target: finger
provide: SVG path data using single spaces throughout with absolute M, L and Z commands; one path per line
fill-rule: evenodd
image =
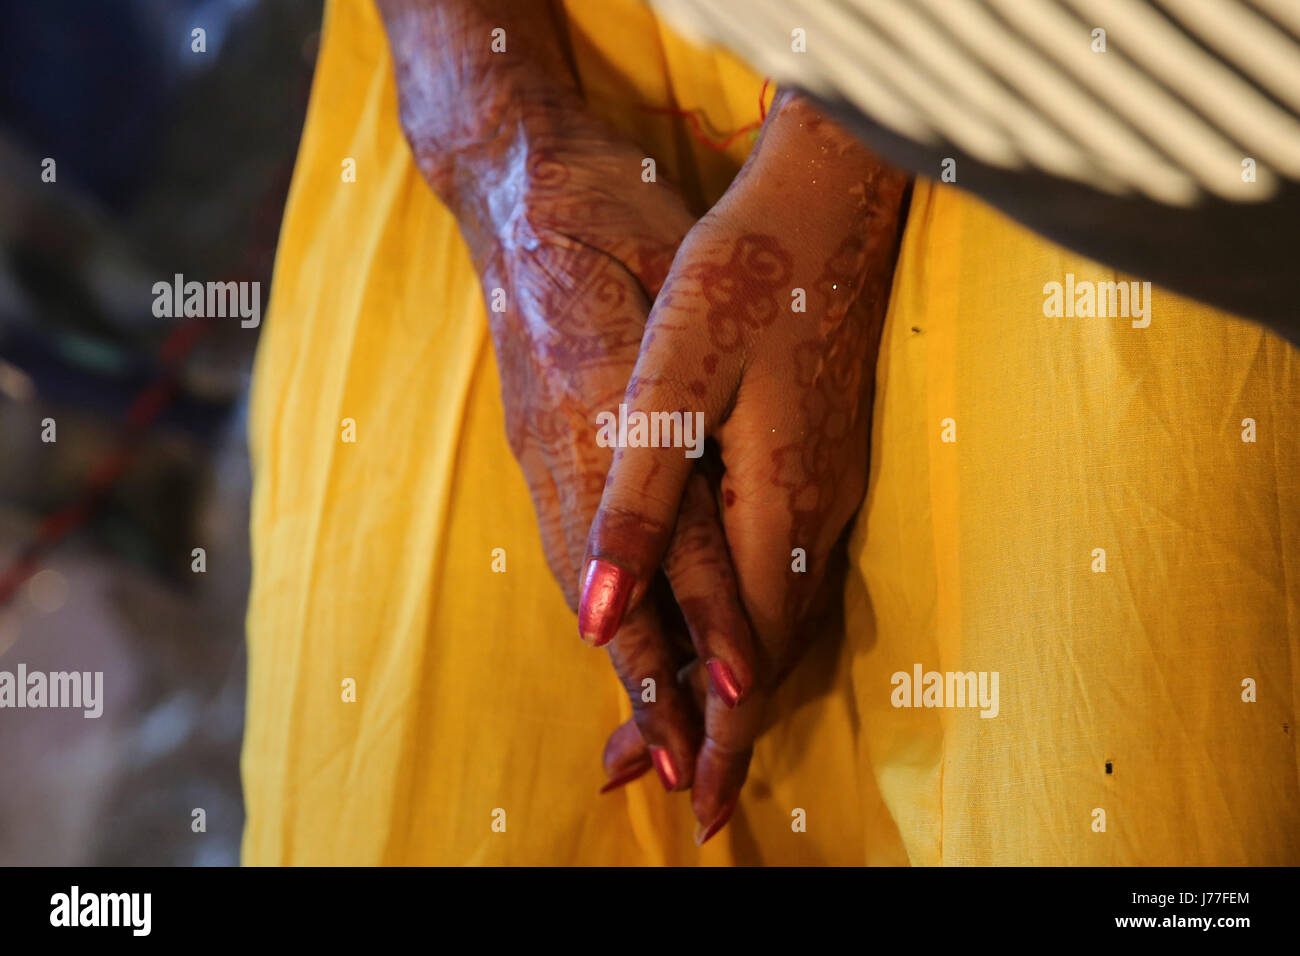
M 697 756 L 692 794 L 692 808 L 698 822 L 695 838 L 697 845 L 701 845 L 723 828 L 731 817 L 746 779 L 755 743 L 762 729 L 767 695 L 765 688 L 754 687 L 742 702 L 730 708 L 717 693 L 709 693 L 705 708 L 704 737 Z
M 629 697 L 635 723 L 662 784 L 669 791 L 688 789 L 694 779 L 694 767 L 700 736 L 700 717 L 688 691 L 677 684 L 676 676 L 680 665 L 673 642 L 667 638 L 655 604 L 651 600 L 630 613 L 608 648 L 612 663 Z
M 705 736 L 697 756 L 692 794 L 692 808 L 698 822 L 695 837 L 696 845 L 703 845 L 724 827 L 732 816 L 747 776 L 755 742 L 765 726 L 767 688 L 757 688 L 736 708 L 727 707 L 716 693 L 711 693 L 711 682 L 706 669 L 697 657 L 679 671 L 679 683 L 688 687 L 705 717 Z
M 705 708 L 704 737 L 697 759 L 691 805 L 700 825 L 695 837 L 701 845 L 722 829 L 731 817 L 748 772 L 754 744 L 763 727 L 766 697 L 788 671 L 807 637 L 821 628 L 807 617 L 815 607 L 832 614 L 840 604 L 841 587 L 829 587 L 837 550 L 828 538 L 847 522 L 839 495 L 810 497 L 802 475 L 783 460 L 780 448 L 763 461 L 745 460 L 744 452 L 730 459 L 722 483 L 725 527 L 742 598 L 753 627 L 756 690 L 738 707 L 728 710 L 712 694 Z M 762 480 L 742 484 L 737 475 L 756 475 Z M 851 483 L 846 483 L 848 500 L 855 496 Z
M 754 685 L 754 650 L 749 626 L 739 600 L 735 577 L 710 483 L 698 468 L 688 480 L 674 534 L 664 561 L 664 569 L 684 618 L 699 659 L 707 672 L 715 695 L 728 707 L 736 707 Z
M 609 792 L 641 776 L 652 767 L 652 761 L 647 747 L 634 718 L 630 718 L 619 726 L 608 738 L 602 756 L 602 764 L 608 780 L 601 789 L 601 793 Z M 691 697 L 700 713 L 705 710 L 709 688 L 708 678 L 698 659 L 693 659 L 678 670 L 677 682 Z
M 703 845 L 724 827 L 731 818 L 746 779 L 755 741 L 763 728 L 766 692 L 756 689 L 739 708 L 728 708 L 711 689 L 710 678 L 698 657 L 681 668 L 677 681 L 707 715 L 705 737 L 696 760 L 692 790 L 692 810 L 698 821 L 695 837 L 696 845 Z M 634 721 L 627 721 L 616 730 L 607 741 L 604 758 L 606 771 L 611 778 L 604 792 L 639 776 L 645 769 L 628 770 L 623 768 L 648 768 L 647 750 Z
M 698 658 L 693 658 L 678 671 L 678 684 L 689 692 L 700 714 L 705 713 L 710 687 L 710 682 L 706 671 Z
M 724 709 L 711 697 L 705 705 L 705 736 L 697 758 L 691 805 L 699 823 L 695 840 L 700 846 L 722 829 L 730 819 L 747 776 L 754 743 L 767 725 L 766 699 L 795 665 L 812 635 L 843 632 L 843 579 L 848 567 L 846 529 L 825 562 L 825 569 L 812 602 L 800 624 L 787 638 L 768 664 L 769 677 L 738 709 Z M 695 677 L 692 682 L 698 686 L 697 699 L 702 693 L 703 681 Z
M 653 766 L 649 751 L 635 721 L 630 719 L 618 727 L 607 740 L 602 761 L 608 780 L 599 792 L 607 793 L 642 776 Z
M 711 351 L 707 332 L 692 318 L 702 299 L 697 278 L 688 273 L 680 283 L 676 269 L 652 311 L 635 370 L 615 422 L 613 413 L 605 420 L 606 438 L 618 445 L 587 542 L 579 615 L 580 632 L 585 640 L 598 646 L 610 640 L 622 617 L 641 600 L 661 562 L 673 534 L 686 482 L 702 451 L 710 423 L 720 421 L 730 401 L 739 373 L 739 356 L 723 359 Z

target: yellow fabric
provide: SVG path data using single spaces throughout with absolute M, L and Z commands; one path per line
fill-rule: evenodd
M 1043 282 L 1114 275 L 1044 242 L 958 192 L 917 183 L 882 348 L 869 498 L 855 528 L 845 641 L 819 644 L 776 698 L 780 721 L 757 747 L 750 781 L 731 826 L 697 850 L 687 797 L 665 795 L 652 776 L 601 797 L 600 748 L 629 710 L 604 656 L 584 647 L 543 558 L 527 490 L 505 442 L 497 376 L 479 288 L 452 219 L 421 180 L 400 133 L 385 37 L 370 0 L 332 0 L 280 246 L 272 298 L 256 365 L 250 436 L 255 471 L 248 719 L 243 759 L 246 863 L 1291 863 L 1300 862 L 1300 801 L 1295 720 L 1300 619 L 1300 367 L 1295 352 L 1259 331 L 1157 290 L 1150 329 L 1131 329 L 1123 319 L 1044 319 Z M 701 209 L 722 193 L 749 143 L 718 155 L 692 141 L 681 121 L 636 109 L 638 104 L 703 109 L 712 128 L 726 132 L 758 119 L 759 76 L 671 35 L 635 0 L 569 0 L 569 35 L 593 107 L 642 143 Z M 982 720 L 974 709 L 894 709 L 890 675 L 923 668 L 1000 672 L 1000 716 Z M 1241 420 L 1256 420 L 1258 441 L 1241 442 Z M 1241 701 L 1246 677 L 1258 682 L 1258 702 Z M 939 440 L 944 418 L 955 419 L 956 443 Z M 1106 549 L 1107 571 L 1092 572 L 1093 548 Z M 1106 832 L 1093 832 L 1094 807 L 1106 810 Z M 357 182 L 341 181 L 347 158 L 356 160 Z M 491 571 L 496 548 L 505 549 L 506 573 Z M 806 833 L 791 829 L 796 809 L 805 811 Z
M 1261 329 L 1153 287 L 1150 327 L 1134 328 L 1128 318 L 1044 318 L 1044 283 L 1130 279 L 1043 241 L 954 190 L 917 184 L 879 366 L 872 478 L 865 518 L 855 527 L 854 552 L 870 593 L 870 613 L 860 589 L 849 588 L 850 634 L 875 620 L 880 646 L 853 661 L 866 745 L 914 864 L 1300 864 L 1300 801 L 1296 721 L 1300 657 L 1300 355 Z M 918 662 L 937 671 L 1000 671 L 1001 714 L 987 721 L 971 710 L 895 710 L 879 688 Z M 941 422 L 954 418 L 957 441 L 943 443 Z M 1242 701 L 1246 678 L 1257 683 L 1257 701 Z M 1106 813 L 1106 832 L 1093 832 L 1093 810 Z M 1255 421 L 1255 442 L 1243 442 L 1244 419 Z M 1105 549 L 1105 572 L 1094 571 L 1094 549 Z

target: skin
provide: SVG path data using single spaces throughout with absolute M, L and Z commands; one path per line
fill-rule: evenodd
M 586 110 L 548 6 L 522 0 L 378 0 L 390 40 L 404 130 L 422 174 L 459 221 L 489 302 L 503 289 L 505 311 L 489 311 L 510 446 L 528 482 L 549 566 L 588 633 L 609 631 L 608 654 L 633 706 L 634 720 L 613 733 L 603 759 L 612 785 L 646 773 L 654 749 L 665 786 L 691 794 L 702 840 L 725 824 L 745 777 L 769 693 L 798 656 L 795 635 L 816 611 L 838 539 L 864 495 L 873 373 L 905 182 L 800 97 L 779 95 L 755 151 L 727 195 L 697 224 L 670 184 L 641 182 L 643 150 L 614 136 Z M 621 449 L 616 457 L 596 443 L 596 414 L 622 402 L 642 411 L 704 411 L 713 446 L 698 464 L 676 449 Z M 626 604 L 598 587 L 581 592 L 584 572 L 595 557 L 630 591 Z M 791 573 L 791 549 L 807 551 L 807 573 Z M 507 30 L 507 53 L 491 53 L 491 31 Z M 790 309 L 795 286 L 806 290 L 807 312 Z M 641 699 L 646 677 L 656 681 L 655 701 Z
M 826 595 L 839 593 L 840 576 L 828 577 L 843 531 L 862 501 L 866 484 L 874 371 L 896 248 L 905 177 L 879 163 L 866 148 L 798 95 L 780 94 L 753 155 L 725 196 L 687 235 L 651 314 L 638 362 L 625 396 L 630 411 L 683 407 L 702 410 L 725 469 L 716 485 L 726 540 L 753 637 L 749 659 L 739 663 L 750 676 L 749 693 L 736 708 L 726 708 L 712 690 L 703 696 L 706 732 L 695 770 L 693 808 L 706 833 L 733 809 L 763 720 L 765 700 L 804 649 L 797 637 L 817 632 L 811 619 L 823 613 Z M 628 569 L 654 568 L 681 526 L 673 517 L 682 500 L 691 500 L 695 476 L 674 449 L 626 449 L 615 456 L 587 551 Z M 621 760 L 638 748 L 634 734 L 620 728 L 609 744 Z M 676 595 L 684 607 L 711 596 L 687 591 Z M 804 289 L 807 312 L 794 311 L 794 289 Z M 793 570 L 792 551 L 806 552 L 806 571 Z M 699 696 L 698 662 L 684 676 Z
M 520 0 L 380 0 L 397 81 L 402 126 L 422 174 L 457 219 L 482 281 L 501 380 L 507 438 L 529 486 L 547 561 L 571 608 L 578 609 L 586 539 L 611 461 L 611 450 L 596 444 L 596 414 L 617 408 L 635 364 L 651 302 L 658 293 L 678 245 L 695 220 L 672 185 L 641 181 L 642 149 L 615 136 L 587 111 L 565 58 L 554 20 L 545 4 Z M 622 618 L 607 651 L 632 705 L 641 740 L 660 749 L 672 773 L 664 779 L 670 789 L 689 789 L 701 732 L 699 711 L 675 676 L 695 652 L 680 608 L 672 599 L 666 575 L 648 574 L 635 609 Z M 675 575 L 699 592 L 721 595 L 721 601 L 693 609 L 703 617 L 691 630 L 728 640 L 748 637 L 711 495 L 695 497 L 685 510 L 689 525 L 714 531 L 684 539 L 671 549 Z M 610 777 L 646 772 L 651 766 L 644 749 L 623 763 L 605 764 Z M 506 29 L 506 53 L 491 52 L 492 30 Z M 656 701 L 642 700 L 643 679 L 656 680 Z M 505 311 L 490 310 L 498 289 L 505 294 Z

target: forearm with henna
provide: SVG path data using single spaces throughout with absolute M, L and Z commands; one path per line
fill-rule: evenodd
M 460 205 L 484 192 L 481 173 L 511 167 L 511 154 L 547 126 L 548 118 L 580 107 L 576 82 L 566 57 L 556 14 L 547 0 L 376 0 L 385 26 L 398 90 L 402 126 L 421 169 L 436 193 L 460 215 L 476 212 Z
M 600 233 L 630 240 L 604 252 L 647 255 L 634 244 L 643 233 L 650 232 L 654 254 L 661 255 L 657 232 L 635 223 L 625 196 L 615 195 L 603 204 L 589 194 L 616 165 L 607 161 L 591 169 L 593 157 L 612 150 L 629 163 L 643 158 L 629 143 L 619 141 L 588 111 L 569 63 L 558 12 L 545 0 L 377 0 L 386 28 L 397 83 L 402 126 L 419 168 L 435 192 L 456 216 L 476 263 L 481 265 L 509 241 L 523 211 L 547 210 L 547 226 L 574 234 L 594 228 L 602 214 L 616 216 Z M 597 192 L 629 191 L 630 182 L 621 175 Z M 617 171 L 639 175 L 639 165 Z M 668 260 L 656 265 L 666 274 Z
M 483 283 L 501 382 L 507 439 L 528 483 L 547 560 L 571 607 L 578 607 L 580 580 L 600 591 L 599 578 L 583 560 L 587 533 L 609 469 L 612 451 L 597 442 L 596 415 L 617 407 L 637 358 L 647 315 L 682 238 L 695 221 L 671 184 L 641 180 L 644 151 L 614 136 L 588 112 L 565 64 L 553 24 L 544 21 L 538 0 L 443 1 L 381 0 L 393 54 L 404 130 L 417 162 L 435 191 L 456 216 Z M 672 633 L 680 619 L 663 588 L 632 615 L 608 630 L 579 627 L 590 644 L 607 647 L 616 671 L 629 693 L 641 738 L 652 747 L 666 788 L 690 787 L 698 720 L 688 694 L 674 685 L 679 662 Z M 693 555 L 692 579 L 717 596 L 709 620 L 744 621 L 737 597 L 715 569 L 726 558 L 721 529 L 707 494 L 689 520 L 715 533 L 680 547 Z M 657 706 L 647 707 L 640 691 L 647 676 L 661 686 Z M 492 52 L 492 30 L 505 30 L 506 53 Z
M 403 128 L 417 163 L 434 191 L 455 215 L 482 282 L 501 376 L 507 438 L 530 484 L 550 565 L 574 606 L 586 522 L 599 496 L 610 453 L 594 445 L 594 412 L 617 404 L 639 346 L 649 303 L 691 218 L 670 188 L 654 190 L 639 181 L 641 152 L 615 139 L 586 111 L 562 44 L 558 19 L 548 3 L 530 0 L 379 0 L 393 58 Z

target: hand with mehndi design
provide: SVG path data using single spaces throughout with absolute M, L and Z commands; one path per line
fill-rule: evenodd
M 701 655 L 681 676 L 705 710 L 705 737 L 696 763 L 693 802 L 701 843 L 726 824 L 746 775 L 753 744 L 762 726 L 764 700 L 797 658 L 824 596 L 840 596 L 840 579 L 827 576 L 843 532 L 863 500 L 866 485 L 875 362 L 893 268 L 905 176 L 884 166 L 862 145 L 799 96 L 779 94 L 754 153 L 725 196 L 686 236 L 654 306 L 624 402 L 633 411 L 702 411 L 725 470 L 711 488 L 678 449 L 623 448 L 615 456 L 586 551 L 629 598 L 631 613 L 661 562 L 671 570 L 670 542 L 693 533 L 677 515 L 681 507 L 716 493 L 742 603 L 752 625 L 753 641 L 734 640 L 713 659 Z M 611 736 L 606 762 L 633 760 L 644 745 L 630 724 Z M 620 608 L 584 597 L 580 615 L 610 627 Z M 686 583 L 674 593 L 683 607 L 712 598 Z M 713 679 L 710 693 L 701 665 Z
M 456 216 L 482 281 L 501 380 L 508 441 L 529 485 L 547 560 L 571 607 L 576 609 L 586 540 L 610 464 L 611 450 L 597 444 L 597 414 L 617 409 L 635 364 L 651 302 L 693 217 L 671 185 L 641 181 L 643 151 L 615 137 L 587 111 L 559 46 L 547 6 L 528 0 L 380 0 L 394 62 L 403 128 L 422 173 Z M 701 719 L 689 692 L 676 679 L 680 667 L 693 655 L 683 618 L 664 581 L 646 578 L 636 609 L 607 624 L 582 629 L 589 643 L 607 648 L 633 705 L 640 749 L 605 761 L 611 787 L 655 768 L 668 790 L 691 786 Z M 692 633 L 709 635 L 699 652 L 734 641 L 750 642 L 711 494 L 690 497 L 682 507 L 682 528 L 694 530 L 670 546 L 668 575 L 674 587 L 715 598 L 684 609 Z M 498 25 L 507 30 L 507 53 L 490 53 L 490 35 Z M 656 680 L 655 701 L 643 700 L 643 679 Z M 601 575 L 587 575 L 589 595 L 601 591 Z

